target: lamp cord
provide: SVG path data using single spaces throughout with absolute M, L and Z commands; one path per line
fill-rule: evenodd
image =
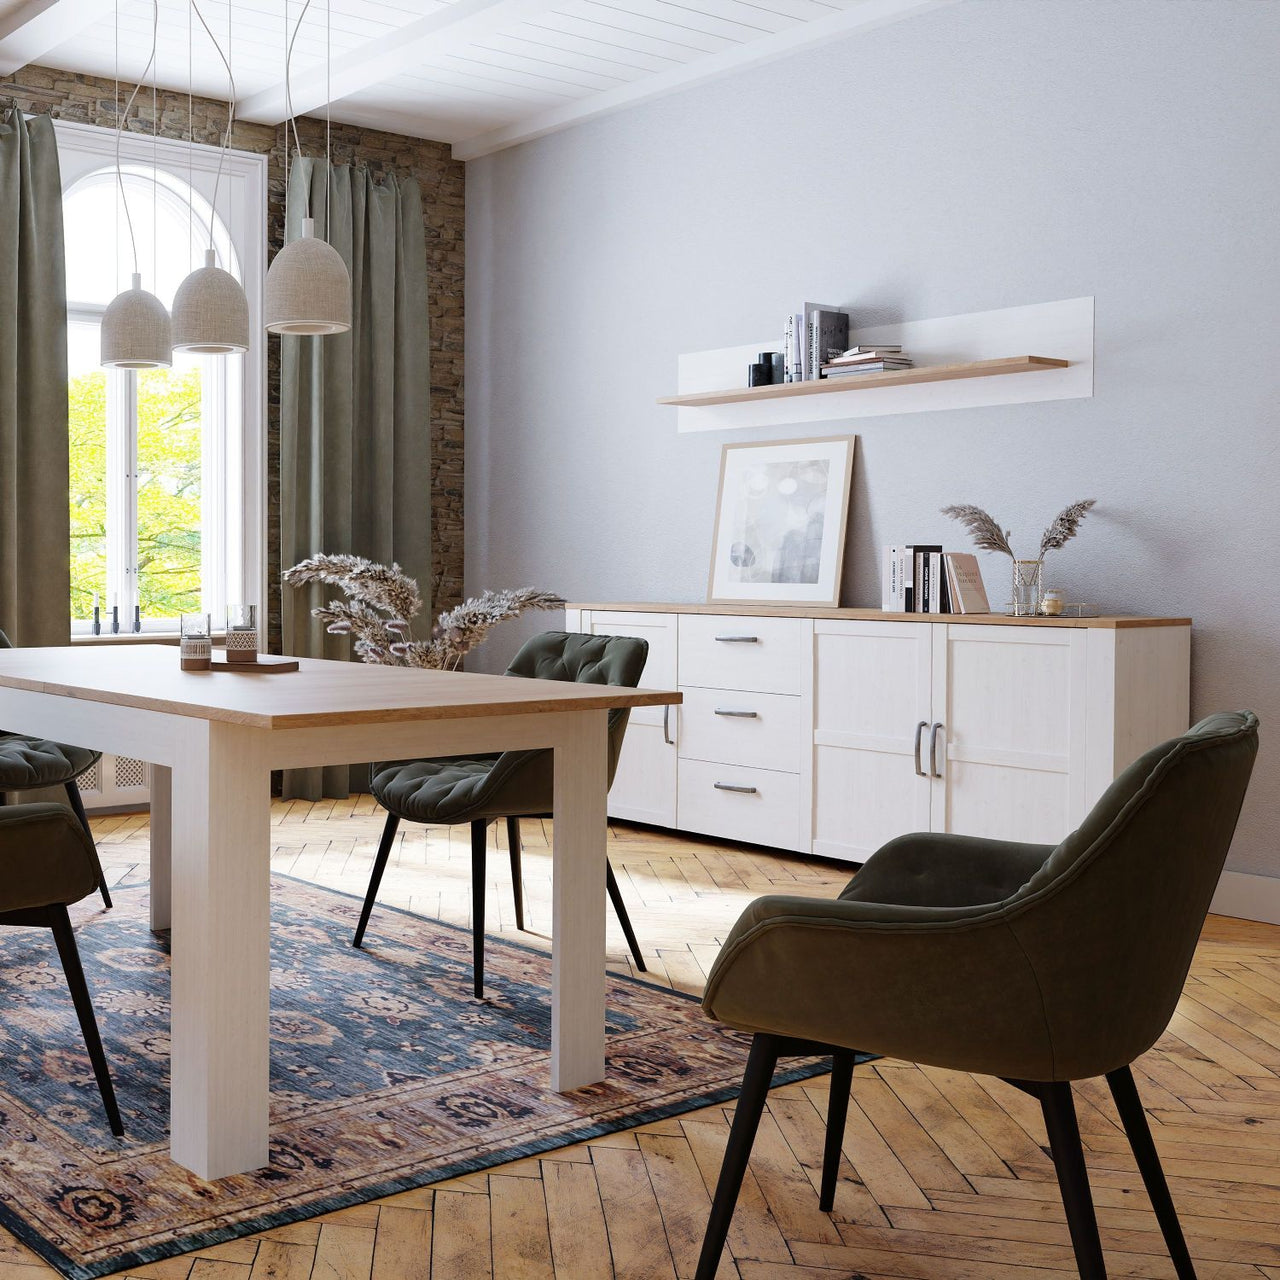
M 230 143 L 235 114 L 235 83 L 231 65 L 200 10 L 197 0 L 191 0 L 191 7 L 214 46 L 227 72 L 229 84 L 228 119 L 220 150 L 213 194 L 212 213 L 209 223 L 209 249 L 215 248 L 214 239 L 214 219 L 216 215 L 218 194 L 224 165 L 224 158 Z M 228 10 L 228 19 L 230 22 L 230 4 Z
M 123 181 L 121 161 L 121 143 L 124 130 L 124 123 L 151 68 L 155 61 L 158 41 L 158 0 L 153 0 L 153 20 L 152 43 L 150 57 L 140 79 L 131 93 L 122 116 L 118 116 L 115 154 L 118 185 L 130 236 L 133 262 L 134 274 L 139 274 L 139 264 L 135 232 Z
M 290 72 L 292 52 L 304 18 L 313 0 L 305 0 L 294 28 L 292 36 L 288 38 L 286 49 L 285 68 L 285 89 L 288 124 L 286 128 L 286 155 L 288 150 L 288 128 L 292 127 L 297 158 L 302 159 L 302 151 L 292 104 Z M 308 183 L 307 212 L 309 216 L 310 204 L 310 196 Z M 288 31 L 287 24 L 287 0 L 286 1 L 286 35 Z

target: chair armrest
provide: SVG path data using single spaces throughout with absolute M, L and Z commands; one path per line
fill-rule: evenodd
M 1036 977 L 1001 908 L 989 906 L 933 907 L 891 905 L 856 901 L 769 896 L 752 902 L 730 933 L 712 969 L 703 1002 L 709 1015 L 743 1031 L 773 1033 L 967 1071 L 1052 1079 L 1053 1051 Z
M 42 803 L 0 807 L 0 913 L 59 904 L 69 904 L 84 898 L 97 888 L 97 870 L 92 846 L 75 816 L 62 805 Z
M 1023 843 L 939 833 L 912 833 L 891 840 L 871 857 L 840 895 L 841 900 L 926 907 L 968 906 L 999 903 L 1019 890 L 1043 864 L 1055 846 Z

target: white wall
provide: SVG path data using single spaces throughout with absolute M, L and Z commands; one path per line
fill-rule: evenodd
M 1094 399 L 874 418 L 829 427 L 860 435 L 844 603 L 877 604 L 877 547 L 892 540 L 963 542 L 937 508 L 961 500 L 988 506 L 1027 546 L 1066 502 L 1091 495 L 1100 502 L 1077 541 L 1053 557 L 1047 577 L 1109 610 L 1194 616 L 1194 714 L 1250 705 L 1263 717 L 1264 747 L 1230 866 L 1280 877 L 1280 788 L 1269 734 L 1280 734 L 1280 533 L 1280 75 L 1280 4 L 1244 0 L 968 0 L 595 122 L 467 165 L 467 588 L 534 583 L 582 600 L 700 599 L 704 596 L 720 445 L 727 440 L 814 434 L 814 427 L 677 436 L 674 413 L 653 403 L 673 391 L 677 353 L 753 341 L 806 297 L 848 306 L 859 323 L 945 315 L 1090 294 L 1096 297 L 1097 367 Z M 486 661 L 500 665 L 518 637 L 498 637 Z

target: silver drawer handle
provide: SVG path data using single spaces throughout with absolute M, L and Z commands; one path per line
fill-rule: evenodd
M 928 725 L 928 721 L 919 721 L 916 727 L 914 738 L 914 765 L 916 775 L 922 777 L 931 776 L 922 768 L 921 755 L 922 736 Z
M 756 794 L 758 790 L 756 787 L 733 784 L 721 782 L 715 782 L 713 785 L 715 789 L 731 792 L 745 794 Z
M 670 734 L 670 714 L 671 708 L 670 704 L 665 704 L 663 710 L 663 737 L 665 745 L 675 745 L 675 741 Z
M 942 722 L 936 722 L 931 727 L 929 749 L 929 770 L 932 777 L 941 779 L 943 775 L 937 765 L 937 749 L 939 734 L 945 727 Z
M 752 635 L 718 635 L 714 637 L 717 642 L 730 643 L 759 643 L 759 637 Z
M 723 708 L 716 708 L 713 713 L 718 716 L 738 718 L 758 718 L 760 713 L 750 710 L 739 710 Z

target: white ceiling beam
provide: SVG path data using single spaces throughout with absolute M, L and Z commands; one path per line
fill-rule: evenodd
M 51 50 L 64 43 L 78 32 L 112 13 L 114 0 L 30 0 L 0 19 L 0 76 L 7 76 L 40 59 Z
M 851 34 L 879 27 L 950 4 L 958 0 L 863 0 L 830 16 L 796 24 L 780 32 L 699 57 L 684 65 L 639 79 L 628 84 L 531 115 L 513 124 L 475 134 L 461 143 L 453 143 L 453 156 L 466 162 L 597 117 L 792 54 L 800 50 Z
M 323 64 L 290 76 L 293 113 L 301 115 L 318 110 L 328 101 L 336 102 L 373 85 L 382 84 L 403 73 L 419 69 L 427 53 L 433 57 L 470 44 L 554 8 L 558 0 L 457 0 L 422 18 L 414 20 L 334 60 L 327 76 Z M 240 119 L 266 124 L 279 124 L 288 114 L 284 81 L 238 102 L 236 113 Z

